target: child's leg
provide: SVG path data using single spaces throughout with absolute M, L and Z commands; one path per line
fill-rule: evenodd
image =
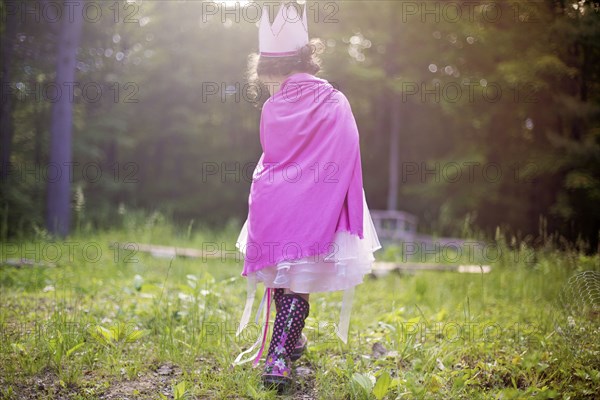
M 295 361 L 299 359 L 304 353 L 307 347 L 308 341 L 307 337 L 302 333 L 298 339 L 296 343 L 290 356 L 291 361 Z M 281 310 L 283 299 L 284 294 L 296 294 L 289 289 L 283 289 L 277 288 L 273 290 L 273 297 L 275 302 L 277 314 Z M 297 294 L 298 295 L 308 302 L 309 294 Z
M 309 302 L 297 294 L 282 294 L 280 301 L 280 306 L 275 321 L 273 329 L 273 333 L 265 365 L 265 370 L 263 376 L 264 384 L 273 384 L 281 388 L 289 385 L 291 381 L 291 359 L 296 345 L 301 336 L 301 332 L 304 326 L 304 323 L 309 313 Z
M 303 298 L 304 300 L 309 301 L 309 294 L 307 293 L 297 293 L 293 292 L 289 289 L 286 288 L 284 291 L 285 294 L 295 294 Z
M 291 355 L 291 360 L 294 361 L 298 360 L 302 356 L 305 351 L 307 347 L 308 340 L 306 336 L 302 332 L 296 343 L 294 347 L 293 351 Z M 309 294 L 300 293 L 296 293 L 286 288 L 284 291 L 285 294 L 294 294 L 303 298 L 309 304 Z

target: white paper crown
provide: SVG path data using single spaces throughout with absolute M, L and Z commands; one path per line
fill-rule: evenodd
M 264 6 L 259 31 L 259 47 L 260 55 L 266 57 L 283 57 L 297 54 L 298 50 L 309 43 L 306 6 L 304 6 L 303 15 L 301 19 L 295 6 L 286 6 L 282 4 L 276 17 L 272 25 L 270 24 L 268 8 Z

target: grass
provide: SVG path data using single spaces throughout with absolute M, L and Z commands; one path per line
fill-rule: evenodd
M 234 357 L 253 342 L 258 330 L 251 328 L 237 339 L 235 333 L 245 298 L 245 280 L 240 276 L 241 260 L 230 257 L 223 259 L 160 259 L 133 250 L 118 250 L 110 244 L 145 243 L 201 248 L 210 242 L 233 254 L 238 227 L 234 222 L 221 232 L 198 229 L 179 232 L 158 215 L 143 223 L 133 221 L 116 231 L 93 233 L 86 228 L 64 241 L 53 241 L 41 234 L 36 240 L 2 243 L 1 260 L 24 257 L 54 263 L 55 267 L 0 267 L 0 398 L 13 399 L 184 399 L 279 398 L 274 392 L 262 389 L 259 370 L 245 365 L 230 369 Z M 592 399 L 600 397 L 600 352 L 598 306 L 598 282 L 600 258 L 569 250 L 557 251 L 551 243 L 540 246 L 535 251 L 524 245 L 506 244 L 499 233 L 495 256 L 476 260 L 493 265 L 491 274 L 461 274 L 449 272 L 426 272 L 390 275 L 365 281 L 356 291 L 349 344 L 342 344 L 333 334 L 342 294 L 316 294 L 311 297 L 311 313 L 305 329 L 310 341 L 308 353 L 297 362 L 299 378 L 287 398 L 362 399 L 508 399 L 527 398 Z M 390 246 L 376 254 L 378 259 L 392 260 L 404 258 L 400 248 Z

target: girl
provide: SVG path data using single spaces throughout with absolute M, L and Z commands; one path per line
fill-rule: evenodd
M 294 6 L 281 5 L 274 23 L 270 23 L 266 7 L 263 11 L 259 39 L 260 54 L 250 56 L 249 73 L 251 80 L 259 81 L 267 87 L 271 96 L 263 105 L 260 126 L 260 140 L 263 152 L 255 169 L 249 197 L 249 212 L 236 244 L 244 256 L 243 276 L 248 277 L 248 298 L 238 334 L 248 322 L 257 282 L 264 282 L 267 316 L 262 336 L 253 347 L 240 355 L 234 363 L 241 364 L 241 356 L 251 351 L 262 339 L 262 345 L 254 360 L 255 366 L 260 359 L 267 333 L 271 299 L 275 302 L 276 314 L 272 336 L 264 367 L 263 378 L 265 385 L 284 389 L 290 385 L 292 361 L 299 359 L 308 342 L 302 331 L 310 309 L 309 293 L 345 290 L 337 335 L 346 343 L 353 288 L 372 270 L 373 252 L 381 247 L 370 216 L 363 188 L 358 129 L 346 97 L 325 80 L 315 76 L 320 70 L 320 61 L 317 54 L 317 41 L 309 42 L 305 12 L 301 19 Z

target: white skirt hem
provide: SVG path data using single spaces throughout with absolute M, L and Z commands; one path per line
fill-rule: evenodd
M 373 222 L 371 218 L 363 188 L 363 239 L 346 231 L 339 231 L 335 233 L 330 252 L 316 256 L 305 257 L 300 259 L 283 261 L 250 274 L 254 276 L 258 282 L 263 282 L 265 287 L 278 288 L 287 288 L 296 293 L 308 293 L 346 290 L 362 283 L 364 276 L 370 273 L 372 265 L 375 259 L 372 253 L 382 247 L 379 241 Z M 248 220 L 246 220 L 237 239 L 236 246 L 243 254 L 247 244 Z

